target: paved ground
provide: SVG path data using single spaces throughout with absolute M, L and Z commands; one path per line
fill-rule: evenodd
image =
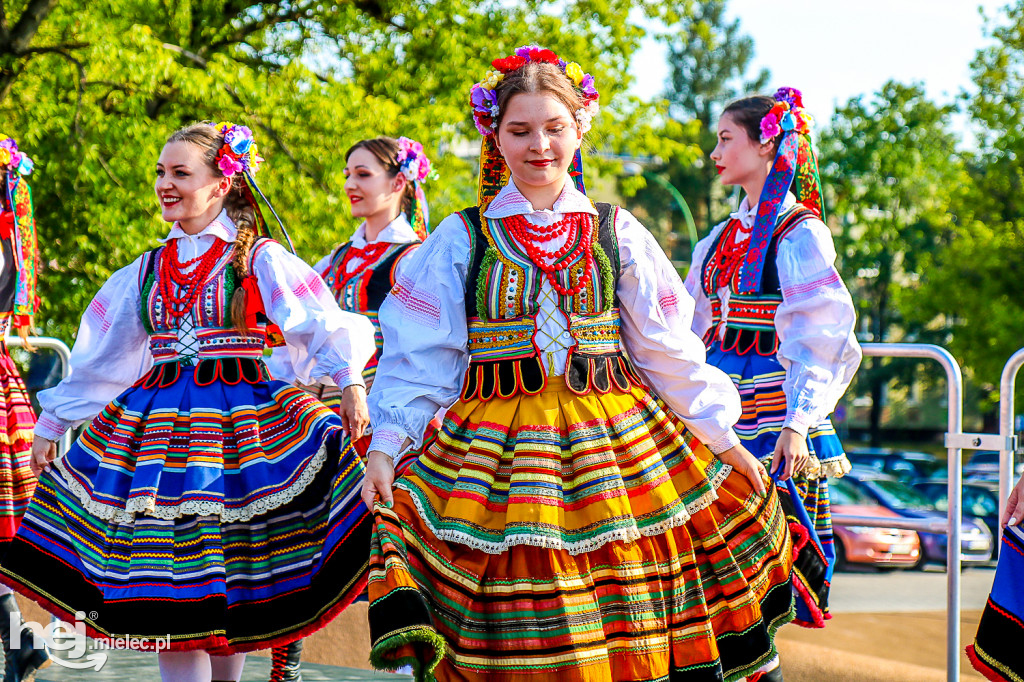
M 946 574 L 935 568 L 925 572 L 897 571 L 883 573 L 871 571 L 839 573 L 834 577 L 831 602 L 834 616 L 824 630 L 810 630 L 788 625 L 781 631 L 779 645 L 787 682 L 862 682 L 899 680 L 903 682 L 941 682 L 945 681 Z M 356 604 L 324 630 L 307 640 L 303 675 L 307 682 L 398 682 L 412 678 L 365 670 L 366 648 L 365 604 Z M 160 679 L 154 655 L 120 651 L 109 653 L 109 660 L 100 671 L 69 670 L 53 665 L 36 676 L 40 682 L 134 682 Z M 991 567 L 967 569 L 962 575 L 962 647 L 972 639 L 995 572 Z M 252 654 L 246 663 L 244 682 L 266 681 L 270 659 Z M 964 680 L 981 680 L 962 656 L 961 671 Z

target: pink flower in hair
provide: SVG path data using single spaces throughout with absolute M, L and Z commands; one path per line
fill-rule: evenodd
M 223 154 L 218 162 L 218 166 L 223 173 L 225 177 L 231 177 L 235 174 L 243 171 L 244 169 L 243 165 L 229 154 Z

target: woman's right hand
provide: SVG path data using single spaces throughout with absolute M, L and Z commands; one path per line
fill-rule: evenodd
M 57 452 L 57 448 L 56 443 L 40 436 L 36 435 L 33 440 L 30 467 L 33 474 L 37 477 L 44 471 L 49 471 L 50 467 L 49 464 L 56 458 Z
M 372 510 L 374 502 L 378 497 L 383 505 L 391 509 L 393 502 L 394 465 L 390 456 L 380 451 L 369 451 L 364 477 L 361 497 L 368 510 Z
M 1022 476 L 1015 485 L 1010 494 L 1000 518 L 1000 522 L 1001 526 L 1010 526 L 1020 524 L 1024 518 L 1024 476 Z

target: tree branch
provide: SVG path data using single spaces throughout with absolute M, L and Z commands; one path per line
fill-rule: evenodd
M 250 109 L 235 89 L 225 83 L 223 87 L 237 104 L 251 116 L 256 125 L 268 135 L 278 147 L 290 160 L 297 171 L 314 180 L 326 193 L 331 189 L 325 183 L 321 175 L 297 158 L 284 141 L 279 133 L 270 125 L 262 120 L 258 114 Z M 208 61 L 201 56 L 179 46 L 168 43 L 162 43 L 164 48 L 182 55 L 204 69 L 207 69 Z
M 17 55 L 27 50 L 40 25 L 56 4 L 58 0 L 31 0 L 16 24 L 7 36 L 5 50 Z
M 271 14 L 257 21 L 242 26 L 233 34 L 205 46 L 200 50 L 200 54 L 207 55 L 213 53 L 226 46 L 244 42 L 250 36 L 263 30 L 285 22 L 298 20 L 308 10 L 308 4 L 295 7 L 292 11 L 281 14 Z

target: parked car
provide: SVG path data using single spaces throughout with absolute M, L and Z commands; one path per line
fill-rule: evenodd
M 859 525 L 853 517 L 872 517 L 880 519 L 899 518 L 898 514 L 887 509 L 870 496 L 844 478 L 832 480 L 830 487 L 830 498 L 836 556 L 836 568 L 841 570 L 852 564 L 867 564 L 882 568 L 911 568 L 919 563 L 921 555 L 921 544 L 917 533 L 909 530 Z
M 971 453 L 970 457 L 963 467 L 963 475 L 965 480 L 989 481 L 998 483 L 999 477 L 999 465 L 1000 455 L 998 451 L 976 451 Z M 1018 462 L 1014 468 L 1014 483 L 1024 472 L 1024 462 Z
M 878 472 L 892 475 L 902 480 L 909 481 L 929 477 L 942 468 L 942 463 L 933 455 L 929 453 L 912 451 L 898 451 L 887 448 L 867 448 L 865 449 L 851 449 L 846 451 L 847 456 L 854 468 L 859 470 L 870 469 Z
M 993 535 L 997 534 L 999 518 L 999 499 L 998 487 L 996 483 L 980 481 L 964 481 L 963 486 L 962 509 L 963 515 L 984 523 Z M 948 500 L 947 479 L 929 479 L 913 483 L 912 487 L 921 493 L 934 504 L 937 510 L 944 513 L 948 510 Z M 994 542 L 993 558 L 998 557 L 999 543 Z
M 939 511 L 924 495 L 891 476 L 871 471 L 859 471 L 855 470 L 846 475 L 845 479 L 856 485 L 883 506 L 903 517 L 942 521 L 946 520 L 946 514 Z M 985 524 L 965 517 L 961 525 L 961 560 L 965 563 L 983 563 L 991 560 L 993 553 L 993 535 Z M 918 532 L 923 550 L 917 568 L 922 568 L 927 562 L 946 563 L 947 534 L 942 533 Z

